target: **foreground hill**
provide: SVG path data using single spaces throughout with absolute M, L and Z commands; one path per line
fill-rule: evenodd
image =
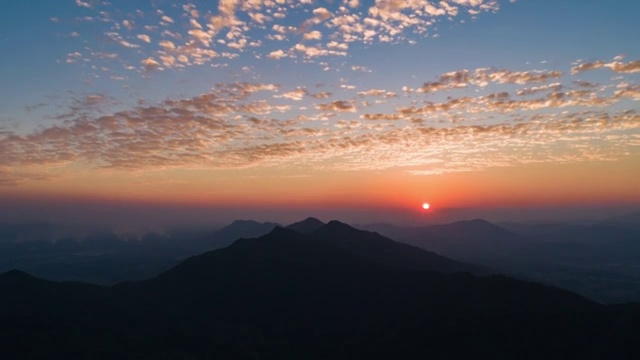
M 477 277 L 467 273 L 447 273 L 421 270 L 417 266 L 419 249 L 398 247 L 391 241 L 376 234 L 359 231 L 339 222 L 331 222 L 307 234 L 277 227 L 267 235 L 258 238 L 238 240 L 228 247 L 190 258 L 154 279 L 108 287 L 44 281 L 16 271 L 0 275 L 0 347 L 9 358 L 114 358 L 333 359 L 410 359 L 476 357 L 524 358 L 557 357 L 599 357 L 630 358 L 637 350 L 635 344 L 640 318 L 637 306 L 607 307 L 560 289 L 500 276 Z M 387 258 L 381 258 L 378 251 L 388 251 Z M 432 255 L 424 251 L 427 264 Z M 399 266 L 404 261 L 410 266 Z

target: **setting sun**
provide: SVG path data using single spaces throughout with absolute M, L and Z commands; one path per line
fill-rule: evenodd
M 422 207 L 424 210 L 428 210 L 430 208 L 430 204 L 425 202 L 425 203 L 422 204 Z

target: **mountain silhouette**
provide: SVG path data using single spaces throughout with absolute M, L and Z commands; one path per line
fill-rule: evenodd
M 334 220 L 310 234 L 314 238 L 341 249 L 347 250 L 356 255 L 362 257 L 379 265 L 390 266 L 396 268 L 415 270 L 428 270 L 448 273 L 461 272 L 467 272 L 479 274 L 486 274 L 490 271 L 475 265 L 461 263 L 422 249 L 409 245 L 397 242 L 376 233 L 356 229 L 346 224 Z
M 268 233 L 275 228 L 279 224 L 268 222 L 263 223 L 251 220 L 237 220 L 224 227 L 206 235 L 199 237 L 194 241 L 197 247 L 206 250 L 212 250 L 228 246 L 236 240 L 240 238 L 247 238 L 258 237 Z
M 590 224 L 558 223 L 503 223 L 499 226 L 483 220 L 477 219 L 448 224 L 417 227 L 402 227 L 385 224 L 376 224 L 363 227 L 375 230 L 394 239 L 458 260 L 481 265 L 520 278 L 533 279 L 574 291 L 595 300 L 607 303 L 622 303 L 640 300 L 640 272 L 637 265 L 640 260 L 640 232 L 626 223 L 610 223 L 602 222 Z
M 312 217 L 307 218 L 307 219 L 288 225 L 286 228 L 296 231 L 303 234 L 309 234 L 316 230 L 325 225 L 322 221 Z
M 427 227 L 428 232 L 442 236 L 453 237 L 458 238 L 468 236 L 481 234 L 486 237 L 501 237 L 501 238 L 514 236 L 514 234 L 488 221 L 481 219 L 469 220 L 459 221 L 448 224 L 438 225 L 434 225 Z
M 278 226 L 262 237 L 239 239 L 228 247 L 192 257 L 151 280 L 124 283 L 111 287 L 44 281 L 20 272 L 0 274 L 0 347 L 8 358 L 140 358 L 327 359 L 405 359 L 478 357 L 537 358 L 551 354 L 558 357 L 601 357 L 628 358 L 637 353 L 636 340 L 640 314 L 637 306 L 611 307 L 600 305 L 565 290 L 501 276 L 476 277 L 468 273 L 446 273 L 422 270 L 416 263 L 432 261 L 432 254 L 409 246 L 405 247 L 377 234 L 359 230 L 334 220 L 307 235 Z
M 268 222 L 262 223 L 251 220 L 237 220 L 215 232 L 215 236 L 221 239 L 234 241 L 239 238 L 254 237 L 261 236 L 269 232 L 279 224 Z
M 427 250 L 433 251 L 439 254 L 459 259 L 472 260 L 498 254 L 508 253 L 530 241 L 527 237 L 508 230 L 482 219 L 474 219 L 446 224 L 417 227 L 400 227 L 389 225 L 375 225 L 371 227 L 390 237 L 405 243 L 411 244 Z

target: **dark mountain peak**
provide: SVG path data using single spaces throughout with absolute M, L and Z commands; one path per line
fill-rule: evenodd
M 471 220 L 467 220 L 459 221 L 447 224 L 435 225 L 426 227 L 427 230 L 442 235 L 454 235 L 472 234 L 480 236 L 484 235 L 487 236 L 494 236 L 499 235 L 503 236 L 508 234 L 513 235 L 511 232 L 486 220 L 480 219 L 473 219 Z
M 487 224 L 492 225 L 494 224 L 484 219 L 478 218 L 474 218 L 476 219 L 471 219 L 466 221 L 470 223 L 483 224 Z
M 330 220 L 327 225 L 336 226 L 346 226 L 350 227 L 351 226 L 347 224 L 337 220 Z
M 376 233 L 363 230 L 357 229 L 345 223 L 336 220 L 332 220 L 325 225 L 317 229 L 311 234 L 314 238 L 321 239 L 325 241 L 328 239 L 337 240 L 341 242 L 356 238 L 362 239 L 366 238 L 368 239 L 373 236 L 381 237 Z
M 14 269 L 4 273 L 0 274 L 0 287 L 9 286 L 14 288 L 19 287 L 25 286 L 29 286 L 40 283 L 44 281 L 29 274 L 23 271 L 17 270 Z
M 374 232 L 357 229 L 347 224 L 334 220 L 313 232 L 310 236 L 314 239 L 337 248 L 349 251 L 355 255 L 383 267 L 407 270 L 432 271 L 449 273 L 458 272 L 469 272 L 479 274 L 484 274 L 489 272 L 477 266 L 458 262 L 416 247 L 398 242 Z
M 307 217 L 306 219 L 301 222 L 307 222 L 320 223 L 325 224 L 322 221 L 314 217 Z
M 240 238 L 252 238 L 261 236 L 267 234 L 275 228 L 279 224 L 268 222 L 262 223 L 251 220 L 237 220 L 217 231 L 213 234 L 219 241 L 221 245 L 225 246 Z
M 287 228 L 276 226 L 268 234 L 254 238 L 241 238 L 235 241 L 228 247 L 208 252 L 185 260 L 173 269 L 161 274 L 154 280 L 159 282 L 170 281 L 177 285 L 182 282 L 188 282 L 195 288 L 199 287 L 202 282 L 213 281 L 224 283 L 232 283 L 237 276 L 243 277 L 249 274 L 260 274 L 268 277 L 280 271 L 289 272 L 288 267 L 315 267 L 319 275 L 328 267 L 343 267 L 350 268 L 367 262 L 347 252 L 313 239 L 308 236 Z
M 304 234 L 308 234 L 313 232 L 326 224 L 316 218 L 313 217 L 309 217 L 304 220 L 288 225 L 287 228 Z
M 323 227 L 325 228 L 332 231 L 353 232 L 367 232 L 365 231 L 359 230 L 345 223 L 336 220 L 332 220 Z
M 31 275 L 23 271 L 14 269 L 0 274 L 0 279 L 28 279 L 33 278 Z

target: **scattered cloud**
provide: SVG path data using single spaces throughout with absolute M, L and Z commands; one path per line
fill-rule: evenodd
M 313 1 L 305 0 L 283 6 L 284 1 L 253 1 L 220 0 L 217 7 L 190 3 L 182 5 L 180 14 L 170 7 L 164 7 L 162 2 L 152 3 L 155 13 L 138 10 L 127 13 L 113 11 L 111 2 L 76 0 L 76 4 L 93 13 L 91 25 L 103 28 L 104 35 L 127 49 L 131 49 L 131 53 L 114 59 L 124 63 L 123 68 L 141 70 L 135 65 L 126 61 L 138 57 L 138 62 L 170 56 L 181 61 L 161 61 L 165 68 L 207 64 L 221 58 L 232 58 L 250 48 L 259 56 L 275 60 L 300 57 L 310 60 L 321 57 L 343 57 L 348 54 L 350 43 L 413 43 L 413 37 L 423 37 L 434 32 L 439 22 L 450 21 L 470 16 L 476 17 L 485 12 L 497 12 L 500 7 L 497 0 L 469 1 L 456 0 L 435 2 L 424 0 L 400 1 L 377 1 L 370 5 L 357 0 L 339 1 L 320 4 Z M 138 53 L 141 43 L 155 45 Z M 164 45 L 168 41 L 175 44 L 170 51 Z M 86 43 L 79 43 L 78 51 L 87 49 Z M 292 44 L 285 48 L 281 46 L 282 42 Z M 88 46 L 88 53 L 97 51 Z M 86 57 L 93 61 L 106 60 Z M 134 34 L 136 29 L 145 33 Z M 151 39 L 161 39 L 155 44 Z M 361 67 L 358 71 L 370 71 Z
M 80 7 L 91 8 L 92 6 L 87 2 L 81 1 L 83 0 L 76 0 L 76 5 Z
M 520 85 L 534 83 L 542 83 L 562 77 L 562 72 L 557 71 L 537 70 L 516 72 L 516 71 L 492 69 L 488 68 L 480 68 L 473 71 L 463 70 L 445 73 L 439 76 L 438 81 L 426 82 L 419 88 L 414 91 L 425 93 L 431 93 L 446 90 L 465 88 L 469 86 L 474 86 L 482 88 L 487 86 L 492 83 L 503 84 L 516 84 Z
M 625 63 L 619 60 L 615 60 L 611 62 L 607 63 L 603 61 L 598 60 L 593 62 L 581 63 L 575 66 L 571 70 L 571 74 L 577 74 L 582 72 L 594 70 L 604 68 L 608 68 L 617 73 L 636 73 L 640 72 L 640 61 L 637 60 Z
M 640 118 L 634 102 L 640 100 L 640 86 L 617 79 L 616 85 L 603 86 L 575 79 L 575 71 L 537 70 L 523 71 L 483 68 L 447 72 L 415 89 L 408 86 L 398 89 L 357 89 L 347 83 L 341 84 L 339 95 L 326 91 L 315 92 L 304 86 L 287 87 L 271 83 L 242 82 L 218 83 L 209 91 L 193 97 L 168 100 L 112 113 L 100 112 L 115 100 L 103 94 L 90 94 L 76 98 L 61 122 L 24 135 L 5 130 L 0 135 L 0 182 L 6 185 L 52 176 L 54 170 L 77 164 L 91 168 L 148 169 L 174 167 L 187 168 L 231 168 L 280 166 L 285 167 L 303 163 L 334 170 L 399 168 L 414 176 L 474 170 L 525 163 L 604 160 L 618 160 L 640 147 Z M 162 57 L 143 59 L 141 65 L 147 72 L 175 66 L 177 56 L 170 60 Z M 616 66 L 602 66 L 628 73 L 633 67 L 634 61 Z M 448 96 L 440 101 L 433 101 L 433 94 L 445 90 Z M 168 40 L 164 47 L 169 55 L 173 47 Z M 468 92 L 470 86 L 481 91 Z
M 144 34 L 138 34 L 136 37 L 140 40 L 145 42 L 147 43 L 151 43 L 151 39 L 148 35 Z
M 316 109 L 321 111 L 344 112 L 356 112 L 356 107 L 352 101 L 338 100 L 330 103 L 320 104 L 316 105 Z

